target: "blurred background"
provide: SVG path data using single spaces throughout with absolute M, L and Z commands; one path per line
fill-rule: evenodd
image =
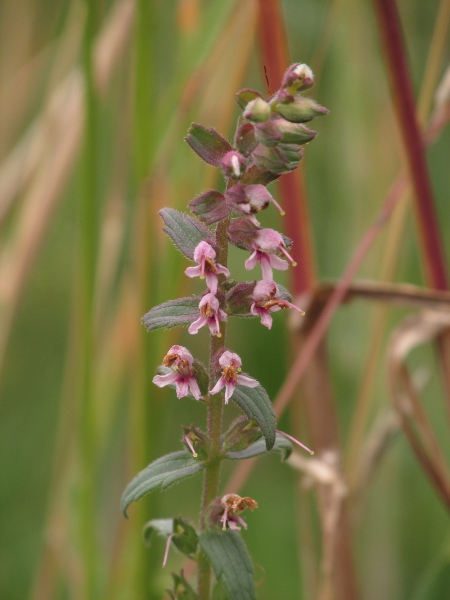
M 147 519 L 182 515 L 196 520 L 200 503 L 200 478 L 193 478 L 132 507 L 128 522 L 120 515 L 119 500 L 124 487 L 138 471 L 160 455 L 180 448 L 181 424 L 204 424 L 204 407 L 153 386 L 151 380 L 167 349 L 174 343 L 186 344 L 200 359 L 208 359 L 208 336 L 204 330 L 190 339 L 185 330 L 146 334 L 139 318 L 157 303 L 201 290 L 182 273 L 188 264 L 164 235 L 157 211 L 166 205 L 184 211 L 189 200 L 210 187 L 222 186 L 214 169 L 201 162 L 182 140 L 192 120 L 231 137 L 239 113 L 233 94 L 243 86 L 267 91 L 279 88 L 279 74 L 292 62 L 307 62 L 316 74 L 316 85 L 310 94 L 331 113 L 313 123 L 319 137 L 307 148 L 301 168 L 281 190 L 272 184 L 272 193 L 288 211 L 284 220 L 270 208 L 260 222 L 291 234 L 297 246 L 299 267 L 278 281 L 294 288 L 308 313 L 303 329 L 285 313 L 276 315 L 270 333 L 255 320 L 230 322 L 228 345 L 242 356 L 245 370 L 261 382 L 274 400 L 323 312 L 323 307 L 351 260 L 358 259 L 357 280 L 326 326 L 316 354 L 304 355 L 303 376 L 279 425 L 314 446 L 316 463 L 304 454 L 283 465 L 277 456 L 264 457 L 240 481 L 242 493 L 258 500 L 259 509 L 247 517 L 248 530 L 242 534 L 254 561 L 260 599 L 367 599 L 442 600 L 450 598 L 449 476 L 445 457 L 449 457 L 448 351 L 442 331 L 449 326 L 447 283 L 432 274 L 450 252 L 448 89 L 450 3 L 446 0 L 397 0 L 402 36 L 391 60 L 386 52 L 394 36 L 382 1 L 332 0 L 61 0 L 0 1 L 0 506 L 0 598 L 7 600 L 161 599 L 183 560 L 174 551 L 162 571 L 163 539 L 147 549 L 140 534 Z M 419 126 L 428 133 L 426 162 L 413 169 L 418 131 L 407 109 L 407 83 L 411 83 Z M 421 213 L 407 180 L 408 167 L 432 189 Z M 242 252 L 232 248 L 229 268 L 237 280 L 246 280 Z M 384 221 L 375 221 L 389 194 L 395 199 Z M 402 52 L 407 62 L 407 72 L 395 69 Z M 374 234 L 371 247 L 359 246 L 369 231 Z M 438 223 L 439 237 L 430 228 L 427 213 Z M 437 243 L 427 254 L 427 231 Z M 223 475 L 224 485 L 236 465 L 227 465 Z M 227 421 L 239 413 L 230 406 Z

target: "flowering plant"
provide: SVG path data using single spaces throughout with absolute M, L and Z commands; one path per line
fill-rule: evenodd
M 182 428 L 184 449 L 159 458 L 137 475 L 126 488 L 122 498 L 122 509 L 125 515 L 130 504 L 158 487 L 163 488 L 203 470 L 204 476 L 200 521 L 197 528 L 180 518 L 149 521 L 145 528 L 146 537 L 154 532 L 167 538 L 165 565 L 170 544 L 197 562 L 198 582 L 196 593 L 182 573 L 175 576 L 175 589 L 169 592 L 171 598 L 207 599 L 211 598 L 211 567 L 216 577 L 213 598 L 256 598 L 252 564 L 238 530 L 248 527 L 238 512 L 258 507 L 255 500 L 232 493 L 219 496 L 219 478 L 222 459 L 241 460 L 278 450 L 284 459 L 292 452 L 291 440 L 313 453 L 289 435 L 277 430 L 274 411 L 267 393 L 257 380 L 241 372 L 242 358 L 225 347 L 228 317 L 257 317 L 265 327 L 272 328 L 272 312 L 290 308 L 303 312 L 292 303 L 288 291 L 274 281 L 273 270 L 286 270 L 289 263 L 296 265 L 289 253 L 292 241 L 271 228 L 261 228 L 255 215 L 272 204 L 283 214 L 282 209 L 265 187 L 285 173 L 296 169 L 303 154 L 303 146 L 317 135 L 303 124 L 329 111 L 301 93 L 313 85 L 313 74 L 306 64 L 294 64 L 285 72 L 280 89 L 267 101 L 257 91 L 246 89 L 237 93 L 237 100 L 244 113 L 239 119 L 233 145 L 213 130 L 193 123 L 185 140 L 204 161 L 221 169 L 226 182 L 226 193 L 210 190 L 193 199 L 189 204 L 195 218 L 168 207 L 161 210 L 166 232 L 180 251 L 197 265 L 185 269 L 186 276 L 205 278 L 206 288 L 202 296 L 171 300 L 153 308 L 142 319 L 148 331 L 186 325 L 190 334 L 196 334 L 207 324 L 211 338 L 208 370 L 183 346 L 175 345 L 170 348 L 153 380 L 158 387 L 174 385 L 178 399 L 190 396 L 205 403 L 207 410 L 207 432 L 194 426 Z M 238 283 L 231 279 L 227 264 L 229 243 L 250 253 L 244 265 L 250 271 L 260 264 L 262 280 Z M 223 434 L 222 419 L 224 407 L 232 399 L 244 413 Z

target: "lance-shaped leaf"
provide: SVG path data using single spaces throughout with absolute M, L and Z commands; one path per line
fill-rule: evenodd
M 194 151 L 206 162 L 214 166 L 219 166 L 224 155 L 228 152 L 232 150 L 230 143 L 225 139 L 213 128 L 208 129 L 201 125 L 194 123 L 190 126 L 185 140 Z
M 173 519 L 155 519 L 151 520 L 144 525 L 143 534 L 144 540 L 147 545 L 151 546 L 151 541 L 154 535 L 159 535 L 166 538 L 172 535 L 171 541 L 178 550 L 187 556 L 191 556 L 196 552 L 198 543 L 198 537 L 194 527 L 185 521 L 180 517 Z
M 184 451 L 180 451 L 169 454 L 158 459 L 149 465 L 139 473 L 127 486 L 122 496 L 121 503 L 121 508 L 125 517 L 127 509 L 130 504 L 138 500 L 150 492 L 158 488 L 165 489 L 174 483 L 190 476 L 204 469 L 204 463 L 197 460 L 190 454 Z
M 236 460 L 251 458 L 257 456 L 264 454 L 267 454 L 267 450 L 266 445 L 263 439 L 259 439 L 245 449 L 237 451 L 230 451 L 225 454 L 226 458 Z M 290 441 L 280 434 L 276 434 L 275 443 L 271 451 L 272 452 L 276 451 L 280 453 L 283 461 L 289 457 L 292 451 L 292 445 Z
M 208 225 L 210 225 L 226 217 L 230 213 L 230 209 L 225 200 L 224 195 L 217 191 L 213 190 L 209 190 L 194 199 L 188 203 L 193 213 L 202 221 Z
M 207 241 L 214 246 L 214 242 L 211 238 L 211 232 L 195 218 L 170 208 L 164 208 L 157 213 L 163 218 L 166 226 L 163 229 L 172 240 L 178 249 L 188 258 L 193 260 L 195 247 L 202 241 Z
M 200 297 L 186 297 L 165 302 L 153 308 L 142 317 L 142 322 L 149 332 L 161 328 L 171 328 L 175 326 L 182 326 L 189 325 L 199 317 L 199 307 Z
M 202 549 L 207 556 L 209 560 L 218 583 L 224 587 L 228 595 L 228 600 L 256 600 L 256 594 L 254 582 L 253 566 L 246 547 L 241 537 L 237 532 L 229 530 L 220 532 L 215 530 L 204 530 L 199 537 L 199 542 Z
M 267 450 L 271 450 L 275 443 L 276 429 L 276 420 L 272 404 L 266 390 L 261 386 L 250 388 L 237 384 L 231 398 L 245 413 L 248 417 L 256 422 L 259 426 L 264 436 Z

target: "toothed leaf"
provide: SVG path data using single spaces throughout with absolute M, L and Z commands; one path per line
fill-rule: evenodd
M 199 307 L 200 297 L 185 297 L 165 302 L 153 308 L 141 319 L 148 331 L 152 331 L 161 328 L 171 328 L 175 326 L 182 326 L 189 325 L 199 317 Z
M 130 504 L 138 500 L 150 492 L 158 488 L 165 489 L 174 483 L 190 476 L 204 469 L 204 464 L 185 451 L 179 451 L 167 455 L 160 458 L 153 462 L 140 472 L 127 486 L 122 496 L 121 503 L 121 507 L 123 514 L 127 517 L 127 510 Z
M 267 450 L 271 450 L 274 445 L 275 441 L 276 420 L 272 404 L 266 390 L 261 386 L 251 388 L 237 384 L 232 395 L 231 399 L 244 411 L 247 416 L 258 424 L 265 438 L 266 446 Z
M 166 226 L 163 229 L 172 240 L 178 249 L 188 258 L 193 259 L 195 247 L 202 241 L 206 241 L 214 243 L 211 237 L 211 232 L 201 223 L 197 219 L 171 208 L 164 208 L 157 213 L 163 218 Z

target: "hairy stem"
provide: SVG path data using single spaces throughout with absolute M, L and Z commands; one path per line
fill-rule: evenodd
M 220 451 L 220 440 L 222 428 L 223 402 L 222 394 L 208 397 L 207 420 L 207 431 L 210 444 L 210 452 L 208 464 L 205 468 L 202 495 L 200 521 L 200 531 L 206 527 L 206 513 L 210 504 L 218 494 L 221 462 L 219 457 Z M 210 600 L 211 572 L 209 562 L 204 554 L 200 553 L 198 561 L 198 594 L 199 600 Z M 209 366 L 210 386 L 215 382 L 220 373 L 214 356 L 225 346 L 226 324 L 221 322 L 221 337 L 212 336 L 210 344 L 210 359 Z M 226 267 L 228 260 L 228 249 L 227 230 L 231 219 L 227 218 L 218 224 L 216 232 L 217 262 Z M 218 280 L 226 278 L 222 274 Z

